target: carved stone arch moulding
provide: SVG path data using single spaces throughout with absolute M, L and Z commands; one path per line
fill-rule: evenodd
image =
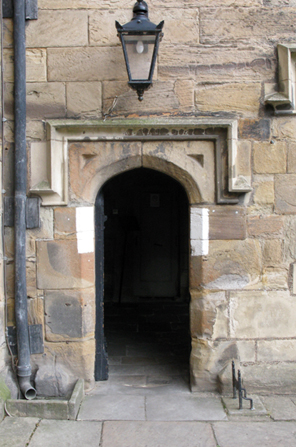
M 251 191 L 251 173 L 250 154 L 237 142 L 237 121 L 211 118 L 193 119 L 121 120 L 95 121 L 57 120 L 47 122 L 47 143 L 33 142 L 31 146 L 31 178 L 30 193 L 40 195 L 44 206 L 66 205 L 70 203 L 94 203 L 96 194 L 105 181 L 118 173 L 142 166 L 163 171 L 180 182 L 187 192 L 190 203 L 237 203 L 237 194 Z M 78 178 L 79 174 L 79 192 L 75 188 Z

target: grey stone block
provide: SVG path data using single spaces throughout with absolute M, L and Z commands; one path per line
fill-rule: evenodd
M 23 447 L 27 446 L 32 433 L 35 429 L 39 419 L 35 418 L 12 418 L 6 417 L 0 426 L 0 443 L 1 447 Z
M 60 400 L 36 400 L 32 401 L 20 400 L 7 400 L 7 409 L 10 415 L 14 417 L 33 417 L 49 419 L 68 419 L 68 402 Z
M 69 417 L 69 419 L 74 420 L 75 420 L 79 410 L 82 401 L 84 396 L 84 381 L 83 379 L 79 379 L 76 384 L 73 391 L 70 399 L 68 403 Z

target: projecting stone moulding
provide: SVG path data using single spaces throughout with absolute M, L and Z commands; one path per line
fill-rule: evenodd
M 266 94 L 265 99 L 265 103 L 270 104 L 275 108 L 275 114 L 296 114 L 295 95 L 296 67 L 296 43 L 292 44 L 280 44 L 277 46 L 278 54 L 278 91 Z
M 46 206 L 59 205 L 67 205 L 69 200 L 68 189 L 68 168 L 69 162 L 68 147 L 70 142 L 112 141 L 156 141 L 161 140 L 165 141 L 202 140 L 214 140 L 217 148 L 219 136 L 214 134 L 219 130 L 225 133 L 225 141 L 227 148 L 227 160 L 216 164 L 216 185 L 218 201 L 223 204 L 223 199 L 219 195 L 219 188 L 230 193 L 243 193 L 251 190 L 251 178 L 250 163 L 241 163 L 248 155 L 237 144 L 237 121 L 211 118 L 201 118 L 186 120 L 175 119 L 167 120 L 119 120 L 97 121 L 53 120 L 47 122 L 47 142 L 41 143 L 34 142 L 31 146 L 31 183 L 30 192 L 39 195 L 42 199 L 42 205 Z M 221 185 L 223 168 L 228 170 L 228 185 Z M 191 154 L 183 154 L 185 165 L 189 164 L 188 159 Z M 245 172 L 239 172 L 239 166 L 246 165 Z M 163 154 L 154 154 L 155 158 L 163 159 Z M 174 164 L 174 160 L 167 160 Z

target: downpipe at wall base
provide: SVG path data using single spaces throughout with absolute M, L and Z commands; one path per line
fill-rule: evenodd
M 36 396 L 36 391 L 30 382 L 31 371 L 29 333 L 27 303 L 26 266 L 26 199 L 27 177 L 26 134 L 26 57 L 25 34 L 25 0 L 14 0 L 14 59 L 15 107 L 14 111 L 15 123 L 15 195 L 15 219 L 14 223 L 15 229 L 15 310 L 18 358 L 17 371 L 20 389 L 23 395 L 27 399 L 34 399 Z

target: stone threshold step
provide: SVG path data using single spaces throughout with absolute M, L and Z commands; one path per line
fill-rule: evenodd
M 264 418 L 268 417 L 268 413 L 266 409 L 263 404 L 262 400 L 256 394 L 251 396 L 247 396 L 253 399 L 253 404 L 254 408 L 251 410 L 249 401 L 243 400 L 243 408 L 239 411 L 239 399 L 234 399 L 231 397 L 227 397 L 223 396 L 222 401 L 227 414 L 230 416 L 241 417 L 245 419 L 249 419 L 251 420 L 260 417 Z
M 84 396 L 84 379 L 79 379 L 76 383 L 71 396 L 69 400 L 49 399 L 22 400 L 8 399 L 6 402 L 6 409 L 9 416 L 16 417 L 30 417 L 46 419 L 67 420 L 76 420 L 79 409 Z

